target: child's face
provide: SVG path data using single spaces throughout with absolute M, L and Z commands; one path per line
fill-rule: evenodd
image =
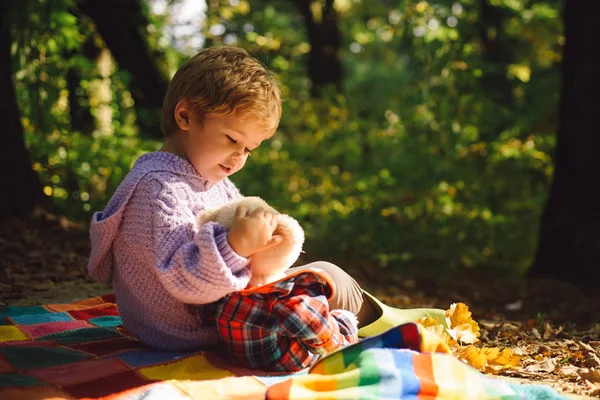
M 183 150 L 187 158 L 201 176 L 210 182 L 216 183 L 235 173 L 243 168 L 251 151 L 257 148 L 267 136 L 264 127 L 257 118 L 249 114 L 234 115 L 227 117 L 215 115 L 206 117 L 202 123 L 193 113 L 190 113 L 188 128 L 183 137 Z

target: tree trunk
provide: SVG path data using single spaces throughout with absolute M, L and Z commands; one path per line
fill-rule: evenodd
M 94 22 L 98 31 L 121 69 L 128 71 L 131 75 L 130 90 L 135 103 L 137 115 L 137 123 L 141 130 L 141 134 L 146 137 L 162 138 L 162 134 L 160 129 L 161 111 L 169 80 L 164 54 L 153 49 L 147 39 L 147 27 L 149 23 L 141 0 L 80 0 L 79 9 L 90 17 Z
M 597 37 L 596 19 L 600 12 L 600 2 L 588 2 L 566 1 L 564 16 L 566 40 L 562 68 L 562 82 L 554 176 L 548 201 L 541 221 L 540 238 L 536 259 L 529 272 L 529 276 L 547 275 L 570 281 L 594 284 L 600 284 L 600 193 L 598 189 L 598 178 L 600 174 L 600 160 L 598 153 L 600 146 L 600 135 L 598 131 L 598 111 L 600 107 L 600 62 L 597 43 L 593 38 Z
M 312 85 L 312 95 L 317 98 L 322 94 L 322 90 L 329 85 L 333 85 L 340 91 L 343 78 L 343 70 L 340 53 L 342 38 L 338 23 L 338 16 L 333 5 L 334 0 L 326 0 L 319 17 L 313 15 L 311 8 L 312 0 L 292 0 L 297 4 L 304 18 L 308 38 L 310 46 L 310 51 L 308 55 L 308 72 Z
M 509 65 L 515 62 L 515 50 L 517 43 L 505 34 L 505 23 L 510 17 L 506 9 L 500 6 L 494 6 L 490 4 L 490 0 L 480 0 L 480 16 L 478 26 L 479 36 L 482 48 L 482 59 L 488 63 L 481 78 L 481 86 L 488 98 L 492 100 L 497 107 L 496 123 L 492 124 L 491 129 L 481 131 L 482 139 L 488 141 L 496 139 L 503 130 L 511 126 L 513 122 L 506 117 L 506 110 L 514 108 L 513 85 L 507 77 L 507 69 Z
M 512 104 L 512 88 L 510 83 L 506 77 L 506 69 L 508 65 L 515 62 L 515 47 L 517 43 L 505 35 L 504 29 L 505 21 L 511 17 L 505 9 L 499 6 L 494 6 L 490 4 L 490 0 L 481 0 L 480 5 L 480 22 L 478 25 L 480 38 L 482 46 L 482 55 L 483 59 L 491 63 L 493 67 L 492 71 L 485 74 L 484 77 L 485 83 L 495 90 L 498 97 L 496 100 L 500 103 L 510 105 Z
M 3 189 L 0 198 L 0 223 L 10 218 L 20 218 L 27 217 L 36 205 L 42 203 L 44 199 L 39 178 L 33 170 L 28 151 L 25 146 L 23 130 L 20 119 L 20 113 L 17 102 L 12 77 L 12 66 L 10 29 L 8 25 L 7 10 L 7 5 L 0 5 L 0 94 L 0 115 L 3 122 L 1 131 L 3 144 L 0 148 L 0 179 Z
M 95 127 L 95 119 L 88 104 L 84 105 L 80 103 L 88 103 L 88 95 L 77 93 L 84 90 L 81 86 L 81 77 L 76 67 L 72 66 L 67 71 L 65 78 L 69 95 L 69 112 L 71 125 L 71 129 L 86 135 L 90 135 L 93 131 Z M 86 58 L 94 62 L 100 54 L 101 49 L 96 46 L 94 38 L 94 34 L 83 43 L 80 51 Z M 71 52 L 68 56 L 70 59 L 76 52 Z

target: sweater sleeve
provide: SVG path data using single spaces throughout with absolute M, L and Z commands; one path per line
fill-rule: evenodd
M 183 302 L 194 304 L 206 304 L 217 300 L 232 292 L 240 290 L 247 286 L 250 278 L 249 260 L 236 254 L 227 241 L 227 233 L 224 227 L 216 223 L 208 223 L 198 229 L 194 216 L 187 208 L 181 205 L 175 195 L 155 180 L 148 185 L 152 194 L 152 229 L 155 271 L 162 284 L 174 297 Z
M 290 298 L 274 307 L 282 332 L 286 336 L 294 337 L 300 340 L 305 348 L 314 354 L 327 354 L 347 345 L 358 342 L 356 322 L 350 316 L 336 310 L 330 312 L 325 295 L 312 296 L 301 294 Z

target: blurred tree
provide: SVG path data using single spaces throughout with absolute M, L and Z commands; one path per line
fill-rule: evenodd
M 87 134 L 91 133 L 94 129 L 95 122 L 89 106 L 89 101 L 87 92 L 81 86 L 81 82 L 82 78 L 79 69 L 75 65 L 71 65 L 66 74 L 65 78 L 67 87 L 69 94 L 69 111 L 71 127 L 72 131 L 79 131 Z M 92 35 L 81 45 L 81 55 L 90 60 L 95 60 L 99 55 L 101 49 L 96 45 L 95 41 L 96 35 Z M 71 51 L 70 58 L 76 54 L 76 51 Z
M 308 74 L 312 84 L 311 92 L 315 97 L 319 97 L 323 88 L 329 85 L 334 85 L 336 89 L 340 90 L 343 78 L 343 72 L 341 60 L 341 52 L 342 36 L 338 23 L 338 15 L 334 6 L 334 0 L 326 0 L 321 7 L 321 1 L 303 0 L 292 0 L 299 8 L 304 18 L 306 33 L 310 46 L 310 51 L 308 55 Z
M 487 67 L 483 72 L 481 79 L 481 84 L 488 94 L 490 100 L 497 104 L 499 112 L 503 118 L 503 123 L 499 124 L 494 131 L 484 131 L 487 140 L 492 140 L 512 123 L 505 109 L 514 107 L 513 85 L 508 78 L 506 72 L 509 65 L 515 63 L 515 51 L 518 45 L 517 39 L 504 33 L 506 29 L 506 21 L 515 14 L 512 9 L 493 5 L 490 0 L 480 0 L 480 20 L 477 24 L 481 43 L 482 59 L 488 62 Z
M 131 74 L 130 90 L 135 103 L 138 116 L 137 121 L 142 136 L 146 137 L 161 138 L 160 121 L 162 104 L 168 85 L 169 80 L 167 63 L 164 53 L 157 50 L 150 43 L 148 39 L 148 31 L 149 21 L 147 15 L 146 2 L 139 0 L 107 0 L 103 1 L 89 0 L 81 0 L 78 4 L 79 9 L 90 17 L 94 22 L 98 31 L 113 55 L 120 68 L 127 71 Z
M 559 122 L 555 160 L 555 172 L 549 198 L 542 219 L 537 257 L 529 272 L 529 276 L 551 275 L 565 280 L 600 284 L 600 208 L 598 204 L 600 197 L 596 181 L 600 175 L 598 120 L 597 115 L 600 108 L 600 61 L 598 57 L 596 17 L 600 11 L 600 2 L 586 2 L 566 1 L 564 10 L 565 40 Z
M 17 104 L 13 82 L 10 29 L 7 3 L 0 3 L 0 94 L 0 113 L 3 123 L 3 144 L 0 154 L 0 171 L 2 171 L 2 184 L 5 189 L 0 197 L 0 222 L 13 217 L 25 217 L 32 211 L 35 205 L 42 202 L 43 196 L 40 181 L 32 166 L 28 151 L 25 146 L 23 130 L 20 119 L 20 112 Z

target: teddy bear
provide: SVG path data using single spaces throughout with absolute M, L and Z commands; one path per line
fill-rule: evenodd
M 248 286 L 253 287 L 270 283 L 285 277 L 285 271 L 296 262 L 301 253 L 305 238 L 303 230 L 298 221 L 288 215 L 280 213 L 259 197 L 249 196 L 232 201 L 217 209 L 202 211 L 197 215 L 197 221 L 199 226 L 212 221 L 218 223 L 228 230 L 231 228 L 236 209 L 240 206 L 245 206 L 250 214 L 259 207 L 276 215 L 278 224 L 274 234 L 282 235 L 283 239 L 279 244 L 254 254 L 249 257 L 252 272 L 252 276 Z

